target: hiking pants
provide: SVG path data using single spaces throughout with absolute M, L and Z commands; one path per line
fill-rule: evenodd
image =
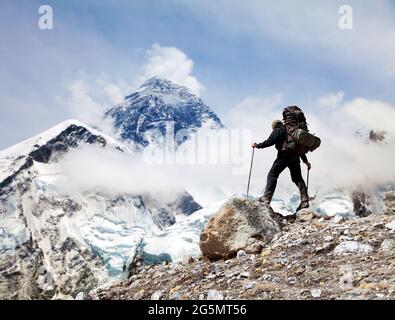
M 287 168 L 290 170 L 291 178 L 298 188 L 299 189 L 301 201 L 309 201 L 309 198 L 306 185 L 303 179 L 301 171 L 300 160 L 299 156 L 292 154 L 291 155 L 286 153 L 279 152 L 279 154 L 267 176 L 267 183 L 265 191 L 264 197 L 271 200 L 275 191 L 279 175 Z

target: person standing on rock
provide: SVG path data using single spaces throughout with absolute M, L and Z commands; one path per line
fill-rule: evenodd
M 299 189 L 300 193 L 301 202 L 297 210 L 298 211 L 302 209 L 309 208 L 309 198 L 307 188 L 301 172 L 300 159 L 304 162 L 309 170 L 311 170 L 311 166 L 305 154 L 301 155 L 291 150 L 284 150 L 284 144 L 286 143 L 288 135 L 286 127 L 281 120 L 275 120 L 272 124 L 273 131 L 268 139 L 261 143 L 252 143 L 253 148 L 261 149 L 270 147 L 274 145 L 278 151 L 277 157 L 273 164 L 273 165 L 267 176 L 267 182 L 264 194 L 259 200 L 269 206 L 275 191 L 279 175 L 287 168 L 290 170 L 292 180 Z

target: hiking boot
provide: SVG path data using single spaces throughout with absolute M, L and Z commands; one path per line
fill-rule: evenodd
M 309 202 L 310 201 L 302 201 L 298 208 L 297 208 L 296 212 L 300 211 L 300 210 L 309 208 L 310 207 Z
M 265 195 L 259 198 L 259 202 L 261 202 L 267 205 L 270 205 L 272 197 L 269 195 Z

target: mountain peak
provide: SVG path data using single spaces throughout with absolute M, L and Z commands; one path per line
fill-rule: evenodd
M 136 96 L 137 93 L 141 95 L 148 96 L 152 95 L 171 96 L 175 96 L 182 97 L 190 99 L 200 99 L 192 93 L 187 87 L 177 84 L 167 79 L 162 78 L 155 76 L 145 81 L 138 89 L 138 90 L 125 97 L 125 100 L 132 99 Z
M 156 76 L 154 76 L 143 83 L 140 87 L 141 88 L 164 88 L 168 89 L 180 87 L 180 86 L 171 81 L 167 79 Z
M 167 123 L 171 122 L 174 123 L 174 133 L 182 129 L 190 131 L 191 134 L 196 133 L 198 129 L 203 127 L 208 128 L 217 129 L 223 126 L 218 116 L 203 101 L 184 86 L 178 85 L 169 80 L 155 77 L 149 79 L 135 92 L 127 96 L 124 102 L 106 111 L 105 116 L 113 119 L 114 126 L 118 131 L 122 140 L 127 141 L 131 141 L 143 146 L 150 144 L 152 139 L 146 137 L 146 133 L 154 131 L 159 132 L 164 135 L 167 131 Z

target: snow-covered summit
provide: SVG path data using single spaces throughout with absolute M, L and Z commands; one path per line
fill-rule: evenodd
M 196 96 L 190 91 L 187 87 L 178 85 L 169 80 L 157 77 L 153 77 L 144 82 L 136 92 L 144 93 L 145 95 L 154 94 L 152 93 L 167 95 L 167 94 L 174 95 L 178 95 L 186 98 L 198 100 L 200 99 Z M 129 99 L 134 93 L 124 98 Z
M 168 80 L 155 77 L 145 82 L 137 91 L 125 97 L 124 102 L 106 111 L 105 117 L 112 118 L 114 126 L 118 131 L 121 139 L 127 141 L 133 142 L 146 147 L 152 141 L 149 137 L 151 132 L 156 131 L 157 134 L 165 135 L 168 131 L 168 123 L 174 123 L 174 134 L 181 130 L 187 130 L 191 135 L 202 127 L 215 129 L 223 126 L 218 116 L 198 97 L 190 92 L 186 87 L 178 85 Z
M 41 162 L 47 162 L 54 152 L 63 152 L 70 148 L 74 148 L 82 143 L 97 143 L 103 146 L 110 146 L 119 149 L 123 148 L 115 139 L 100 132 L 77 120 L 72 119 L 60 123 L 53 127 L 35 136 L 4 150 L 0 151 L 0 183 L 9 176 L 16 173 L 20 168 L 24 166 L 29 159 Z

